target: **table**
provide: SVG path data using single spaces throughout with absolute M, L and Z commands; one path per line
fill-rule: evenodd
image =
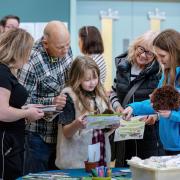
M 84 170 L 86 169 L 66 169 L 62 170 L 57 170 L 45 172 L 41 172 L 44 173 L 48 174 L 51 173 L 59 173 L 61 172 L 66 174 L 67 172 L 67 175 L 73 178 L 81 178 L 81 180 L 91 180 L 91 173 L 88 173 Z M 116 175 L 117 177 L 114 177 L 115 180 L 132 180 L 131 177 L 131 173 L 123 174 L 121 174 L 122 170 L 127 170 L 127 168 L 112 168 L 112 176 L 113 174 Z M 25 179 L 21 177 L 16 180 L 20 180 Z M 85 178 L 82 177 L 87 177 Z M 117 175 L 120 175 L 118 176 Z

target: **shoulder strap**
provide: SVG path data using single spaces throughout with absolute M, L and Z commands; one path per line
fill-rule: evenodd
M 134 93 L 143 82 L 145 80 L 143 79 L 141 80 L 140 81 L 133 85 L 126 95 L 122 103 L 122 107 L 125 107 L 130 99 Z

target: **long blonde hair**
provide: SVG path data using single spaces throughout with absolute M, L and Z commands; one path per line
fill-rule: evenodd
M 83 113 L 87 111 L 91 112 L 94 110 L 90 109 L 90 103 L 88 98 L 86 97 L 85 96 L 81 87 L 81 83 L 87 71 L 88 70 L 92 70 L 94 77 L 98 77 L 99 80 L 97 85 L 95 88 L 95 96 L 98 96 L 103 99 L 109 108 L 110 108 L 106 95 L 105 91 L 100 81 L 100 72 L 98 67 L 96 63 L 91 57 L 87 56 L 78 56 L 74 61 L 70 70 L 69 75 L 69 79 L 68 85 L 73 89 L 77 96 L 79 100 L 83 107 Z
M 149 50 L 151 50 L 151 48 L 153 53 L 153 45 L 152 46 L 153 41 L 155 38 L 155 37 L 160 33 L 156 31 L 152 31 L 150 30 L 146 32 L 135 39 L 130 45 L 128 51 L 128 60 L 133 63 L 137 60 L 134 59 L 136 58 L 135 54 L 136 54 L 135 52 L 137 48 L 138 45 L 142 44 L 146 44 Z
M 173 86 L 175 85 L 176 73 L 176 67 L 179 66 L 180 66 L 180 33 L 172 29 L 168 29 L 163 31 L 154 39 L 153 44 L 153 46 L 157 47 L 169 53 L 170 59 L 169 58 L 170 64 L 170 68 L 164 70 L 164 77 L 163 85 L 169 84 Z M 169 78 L 169 83 L 168 81 Z
M 15 67 L 18 62 L 22 62 L 22 64 L 26 63 L 30 54 L 33 44 L 33 39 L 31 35 L 29 33 L 22 29 L 18 28 L 14 29 L 12 29 L 5 32 L 0 36 L 0 63 L 7 65 L 10 68 L 15 68 Z

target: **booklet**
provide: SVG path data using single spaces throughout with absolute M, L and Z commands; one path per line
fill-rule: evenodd
M 120 127 L 115 130 L 114 142 L 115 141 L 121 141 L 131 139 L 143 139 L 145 124 L 145 123 L 142 119 L 148 116 L 137 116 L 133 117 L 128 121 L 122 119 L 120 125 Z
M 45 114 L 43 118 L 45 120 L 48 122 L 52 122 L 56 117 L 57 116 L 58 116 L 60 112 L 54 111 L 56 112 L 45 112 Z
M 31 107 L 33 107 L 41 109 L 45 112 L 55 112 L 59 110 L 56 109 L 57 105 L 50 105 L 36 104 L 28 104 L 23 106 L 22 105 L 22 109 L 27 109 Z
M 44 111 L 45 112 L 61 112 L 56 109 L 57 105 L 41 105 L 43 106 L 38 106 L 36 107 Z
M 56 109 L 57 107 L 57 105 L 50 105 L 34 104 L 28 104 L 24 106 L 22 106 L 22 109 L 27 109 L 31 107 L 34 107 L 42 110 L 45 114 L 43 118 L 45 120 L 49 122 L 51 122 L 58 114 L 62 112 L 62 111 Z
M 120 121 L 122 118 L 121 114 L 99 114 L 95 115 L 90 115 L 86 116 L 87 123 L 86 128 L 89 129 L 102 129 L 110 127 L 112 125 L 116 125 L 120 123 Z

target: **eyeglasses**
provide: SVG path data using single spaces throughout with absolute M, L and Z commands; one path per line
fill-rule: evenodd
M 141 54 L 145 53 L 146 57 L 149 58 L 153 58 L 155 56 L 153 52 L 145 50 L 145 48 L 141 46 L 137 46 L 137 51 Z

